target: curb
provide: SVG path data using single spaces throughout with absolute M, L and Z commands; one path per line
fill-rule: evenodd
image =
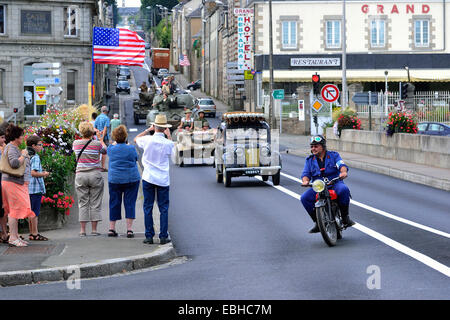
M 404 171 L 397 169 L 385 166 L 381 166 L 370 163 L 354 160 L 348 160 L 348 159 L 344 161 L 351 167 L 372 172 L 389 176 L 403 180 L 432 187 L 446 191 L 450 191 L 450 180 L 446 179 L 439 179 L 425 175 L 412 172 Z M 311 154 L 300 150 L 293 150 L 289 149 L 289 154 L 305 157 L 309 156 Z
M 176 254 L 172 244 L 162 246 L 151 253 L 140 255 L 121 258 L 109 259 L 93 263 L 89 263 L 53 268 L 4 272 L 0 272 L 0 287 L 4 287 L 22 285 L 37 284 L 49 282 L 62 281 L 70 279 L 83 279 L 100 277 L 134 271 L 147 268 L 165 263 L 176 257 Z

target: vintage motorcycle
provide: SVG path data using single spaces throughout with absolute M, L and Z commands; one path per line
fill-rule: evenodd
M 342 220 L 341 212 L 339 208 L 337 195 L 335 191 L 328 188 L 341 178 L 337 177 L 330 180 L 326 177 L 322 180 L 318 179 L 304 187 L 312 187 L 316 194 L 315 212 L 316 212 L 317 223 L 319 227 L 321 235 L 328 246 L 336 246 L 337 240 L 342 238 L 342 231 L 346 228 Z

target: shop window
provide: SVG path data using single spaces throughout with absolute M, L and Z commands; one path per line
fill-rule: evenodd
M 73 7 L 67 7 L 65 8 L 64 9 L 64 35 L 70 37 L 75 37 L 78 35 L 77 22 L 77 9 Z
M 293 49 L 297 48 L 297 21 L 283 21 L 282 24 L 282 45 L 283 49 Z
M 386 21 L 384 20 L 376 19 L 371 21 L 370 33 L 371 37 L 370 36 L 371 46 L 373 48 L 381 48 L 386 46 Z
M 328 20 L 330 21 L 326 21 L 326 44 L 327 48 L 340 48 L 341 46 L 341 21 L 339 20 Z
M 66 98 L 68 102 L 75 102 L 76 90 L 76 71 L 72 70 L 71 70 L 67 72 L 67 94 Z
M 415 47 L 428 47 L 429 45 L 429 24 L 430 26 L 429 20 L 415 20 L 414 23 L 414 31 Z
M 0 5 L 0 34 L 5 34 L 6 32 L 6 6 L 4 5 Z

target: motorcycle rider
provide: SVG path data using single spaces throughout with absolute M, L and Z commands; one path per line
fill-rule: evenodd
M 342 179 L 346 178 L 348 174 L 348 168 L 342 159 L 338 152 L 328 151 L 326 147 L 326 139 L 321 135 L 316 135 L 311 138 L 311 155 L 307 158 L 305 164 L 301 177 L 303 187 L 309 185 L 311 180 L 322 179 L 326 177 L 330 180 L 338 176 Z M 349 189 L 342 180 L 338 180 L 329 188 L 335 190 L 338 197 L 338 202 L 343 222 L 345 227 L 349 227 L 355 224 L 350 218 L 349 215 L 350 193 Z M 315 206 L 316 192 L 311 188 L 301 195 L 301 202 L 315 224 L 309 233 L 316 233 L 320 231 L 317 222 L 315 212 Z

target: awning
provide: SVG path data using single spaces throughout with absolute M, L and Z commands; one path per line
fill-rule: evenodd
M 411 83 L 412 82 L 450 82 L 450 69 L 409 69 Z M 385 82 L 385 70 L 379 69 L 375 70 L 347 70 L 346 74 L 347 82 Z M 310 82 L 312 76 L 316 71 L 310 70 L 274 70 L 274 82 Z M 340 83 L 342 79 L 342 70 L 316 70 L 320 76 L 321 82 L 327 81 Z M 391 70 L 387 69 L 388 73 L 387 80 L 390 82 L 408 82 L 408 75 L 406 70 L 399 69 Z M 268 82 L 270 78 L 270 74 L 268 70 L 263 70 L 263 81 Z

